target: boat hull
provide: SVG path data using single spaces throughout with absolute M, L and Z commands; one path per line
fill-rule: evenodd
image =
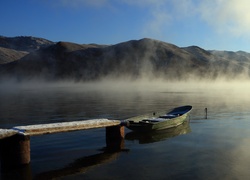
M 191 129 L 188 121 L 185 121 L 184 123 L 176 127 L 162 130 L 149 132 L 143 133 L 136 131 L 132 131 L 126 134 L 125 139 L 128 140 L 133 141 L 138 140 L 139 144 L 143 144 L 152 143 L 164 140 L 175 137 L 181 135 L 187 134 L 191 132 Z
M 128 128 L 134 131 L 142 131 L 140 132 L 154 131 L 166 129 L 176 127 L 184 123 L 184 122 L 189 120 L 189 114 L 192 108 L 192 106 L 183 106 L 181 107 L 175 108 L 171 111 L 167 113 L 165 112 L 167 111 L 159 112 L 154 112 L 153 115 L 151 114 L 144 115 L 131 118 L 127 119 L 127 128 Z M 157 119 L 157 117 L 160 117 L 165 114 L 170 115 L 174 115 L 175 117 L 161 121 L 157 122 L 149 121 L 146 120 L 149 119 Z

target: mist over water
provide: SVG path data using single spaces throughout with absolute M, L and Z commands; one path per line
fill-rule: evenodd
M 0 83 L 0 94 L 6 94 L 15 93 L 27 91 L 46 92 L 59 90 L 73 93 L 82 91 L 83 92 L 89 91 L 112 92 L 122 93 L 125 92 L 190 92 L 199 92 L 211 94 L 220 94 L 226 97 L 229 95 L 236 96 L 239 98 L 244 98 L 245 94 L 247 96 L 250 89 L 250 80 L 245 79 L 235 80 L 227 80 L 223 79 L 217 80 L 190 80 L 182 81 L 174 80 L 170 81 L 159 79 L 141 79 L 137 80 L 123 79 L 104 79 L 104 80 L 88 82 L 61 81 L 23 81 L 25 82 L 5 81 Z
M 23 118 L 19 119 L 15 124 L 22 123 L 29 124 L 40 123 L 54 121 L 68 121 L 100 117 L 120 119 L 136 115 L 150 111 L 162 110 L 172 108 L 173 106 L 190 105 L 194 106 L 194 112 L 198 111 L 203 115 L 204 108 L 213 109 L 217 106 L 220 106 L 220 109 L 231 110 L 247 110 L 250 103 L 250 84 L 248 80 L 240 81 L 225 81 L 221 80 L 215 81 L 182 81 L 146 80 L 139 80 L 135 81 L 125 80 L 105 80 L 97 82 L 77 83 L 70 81 L 55 82 L 33 81 L 22 83 L 9 82 L 1 83 L 0 90 L 1 104 L 0 102 L 2 121 L 8 122 L 6 119 L 13 119 L 11 113 L 19 114 L 20 118 L 23 114 Z M 125 115 L 119 112 L 130 108 L 130 114 Z M 114 112 L 110 112 L 109 106 L 120 107 Z M 107 113 L 99 115 L 100 109 L 106 109 Z M 96 107 L 90 106 L 95 102 L 103 103 Z M 25 120 L 29 115 L 34 116 L 36 120 L 29 118 Z M 22 119 L 27 122 L 21 122 Z M 105 103 L 109 103 L 108 107 Z

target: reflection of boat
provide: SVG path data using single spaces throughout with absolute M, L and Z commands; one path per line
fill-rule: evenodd
M 158 130 L 166 129 L 178 126 L 185 122 L 187 119 L 189 114 L 193 107 L 188 105 L 186 106 L 177 107 L 173 109 L 166 113 L 166 111 L 156 112 L 152 113 L 154 114 L 149 114 L 133 117 L 126 120 L 127 124 L 127 128 L 128 128 L 134 131 L 146 132 Z
M 128 140 L 135 141 L 133 140 L 138 140 L 140 144 L 151 143 L 164 140 L 170 138 L 180 135 L 186 134 L 190 132 L 192 132 L 191 131 L 188 120 L 187 122 L 186 120 L 184 123 L 176 127 L 162 130 L 158 131 L 153 131 L 145 133 L 138 132 L 134 131 L 131 132 L 126 134 L 125 139 Z

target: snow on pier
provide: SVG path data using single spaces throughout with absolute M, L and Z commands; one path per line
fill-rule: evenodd
M 65 132 L 79 130 L 83 130 L 87 129 L 96 128 L 107 127 L 120 125 L 121 122 L 118 120 L 98 119 L 94 119 L 92 120 L 84 120 L 80 121 L 64 122 L 59 123 L 41 124 L 36 125 L 18 126 L 14 127 L 13 130 L 15 130 L 25 135 L 38 135 L 54 133 L 61 132 Z
M 106 127 L 106 141 L 107 147 L 117 148 L 121 148 L 124 136 L 124 126 L 121 125 L 121 121 L 117 120 L 99 119 L 94 119 L 92 120 L 87 120 L 57 123 L 43 124 L 32 125 L 20 126 L 13 127 L 12 129 L 0 129 L 0 163 L 9 166 L 13 166 L 26 164 L 30 164 L 30 136 L 35 135 L 40 135 L 54 133 L 82 130 L 94 128 L 99 128 Z
M 0 139 L 6 138 L 14 135 L 18 133 L 17 131 L 10 129 L 0 129 Z

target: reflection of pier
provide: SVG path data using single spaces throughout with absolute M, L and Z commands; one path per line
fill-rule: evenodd
M 1 167 L 2 172 L 0 179 L 24 179 L 28 180 L 35 179 L 54 179 L 86 172 L 91 169 L 106 163 L 116 160 L 121 152 L 124 151 L 124 127 L 120 126 L 120 121 L 112 121 L 104 119 L 106 120 L 96 120 L 104 124 L 93 125 L 98 122 L 93 122 L 93 120 L 84 122 L 89 126 L 82 124 L 81 128 L 78 126 L 80 122 L 72 122 L 71 125 L 63 122 L 59 128 L 58 123 L 41 125 L 25 126 L 20 126 L 10 130 L 0 130 Z M 71 163 L 59 169 L 43 172 L 32 177 L 31 167 L 29 163 L 30 159 L 30 136 L 49 133 L 62 132 L 92 128 L 96 128 L 99 127 L 106 127 L 106 147 L 102 150 L 104 151 L 90 156 L 78 158 Z M 126 134 L 125 139 L 130 140 L 137 140 L 141 143 L 150 143 L 163 140 L 183 134 L 191 132 L 188 121 L 179 127 L 148 133 L 141 133 L 131 132 Z M 18 164 L 25 164 L 17 168 L 13 167 Z M 77 126 L 76 129 L 72 126 Z
M 106 148 L 103 153 L 93 155 L 86 157 L 80 158 L 76 160 L 72 163 L 61 169 L 54 170 L 42 173 L 34 177 L 34 179 L 53 179 L 67 176 L 72 175 L 83 173 L 91 169 L 101 165 L 107 163 L 111 162 L 117 159 L 122 149 L 118 151 L 113 151 L 113 149 Z M 121 141 L 123 147 L 123 140 L 122 142 Z
M 68 122 L 45 124 L 22 126 L 15 127 L 8 130 L 4 129 L 0 129 L 0 146 L 1 168 L 12 167 L 19 165 L 30 164 L 30 136 L 62 132 L 67 132 L 72 131 L 89 129 L 94 128 L 99 128 L 106 127 L 106 143 L 108 148 L 110 147 L 114 148 L 119 149 L 120 142 L 124 137 L 124 127 L 120 126 L 121 122 L 117 120 L 100 119 L 90 120 Z
M 152 132 L 148 133 L 144 133 L 132 132 L 126 134 L 125 139 L 128 140 L 138 140 L 140 144 L 152 143 L 155 142 L 160 141 L 173 137 L 191 132 L 190 126 L 188 121 L 187 121 L 183 123 L 183 124 L 173 128 L 162 130 Z
M 21 179 L 25 180 L 38 179 L 56 179 L 72 175 L 80 174 L 86 172 L 91 169 L 116 160 L 121 152 L 125 151 L 125 152 L 129 150 L 125 149 L 124 148 L 124 139 L 120 139 L 120 142 L 116 141 L 116 147 L 112 146 L 111 147 L 107 146 L 106 147 L 101 149 L 102 152 L 100 153 L 84 157 L 79 158 L 75 160 L 71 163 L 65 166 L 60 169 L 50 170 L 52 171 L 43 172 L 32 177 L 32 173 L 31 166 L 30 164 L 24 165 L 17 168 L 2 168 L 2 173 L 0 179 L 6 180 L 13 179 Z

